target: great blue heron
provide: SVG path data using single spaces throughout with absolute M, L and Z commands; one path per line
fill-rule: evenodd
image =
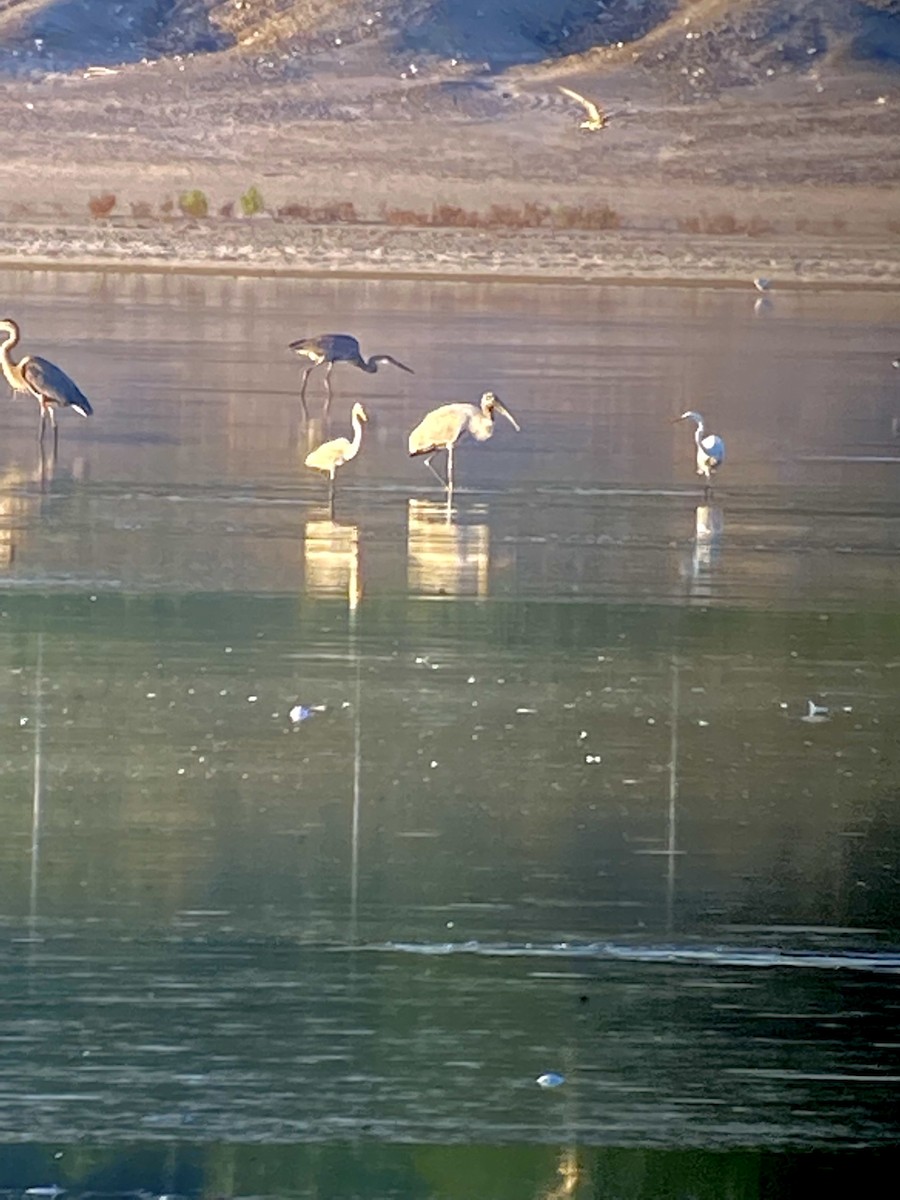
M 428 455 L 424 462 L 450 493 L 454 485 L 453 456 L 456 445 L 465 434 L 480 442 L 488 440 L 494 432 L 494 413 L 498 412 L 505 416 L 518 432 L 520 427 L 512 415 L 491 391 L 483 393 L 479 405 L 464 403 L 453 403 L 441 406 L 427 414 L 409 435 L 409 456 Z M 437 470 L 432 466 L 431 459 L 438 450 L 447 450 L 447 480 L 442 479 Z
M 369 373 L 376 373 L 380 363 L 389 363 L 409 373 L 414 373 L 412 369 L 386 353 L 374 355 L 367 360 L 361 355 L 358 339 L 346 334 L 321 334 L 316 336 L 299 339 L 289 344 L 289 348 L 299 356 L 310 361 L 303 371 L 300 396 L 303 408 L 306 413 L 306 389 L 310 373 L 317 366 L 327 362 L 325 378 L 327 396 L 326 411 L 332 396 L 330 378 L 335 362 L 348 362 Z
M 338 467 L 355 457 L 360 449 L 362 434 L 362 423 L 367 421 L 367 415 L 361 403 L 355 403 L 352 408 L 351 417 L 354 433 L 352 441 L 344 437 L 333 439 L 324 443 L 309 453 L 304 461 L 306 466 L 326 473 L 329 477 L 329 504 L 333 509 L 335 473 Z
M 701 414 L 695 411 L 690 410 L 681 414 L 675 421 L 690 419 L 696 423 L 694 439 L 696 447 L 696 473 L 706 479 L 706 492 L 710 490 L 712 473 L 723 463 L 725 456 L 725 445 L 723 439 L 717 435 L 705 433 L 704 419 Z
M 558 85 L 559 91 L 582 106 L 587 114 L 587 119 L 579 123 L 579 128 L 593 131 L 605 128 L 609 122 L 609 116 L 593 102 L 570 88 Z
M 38 400 L 41 410 L 39 440 L 43 441 L 47 421 L 54 430 L 54 444 L 58 437 L 55 408 L 70 407 L 84 417 L 92 415 L 93 410 L 90 403 L 70 377 L 54 364 L 38 356 L 26 356 L 17 363 L 11 358 L 11 352 L 20 340 L 20 328 L 14 320 L 8 318 L 0 320 L 0 331 L 6 335 L 0 346 L 0 363 L 5 378 L 14 391 L 28 392 Z

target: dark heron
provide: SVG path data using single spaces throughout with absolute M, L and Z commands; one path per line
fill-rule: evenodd
M 712 475 L 725 459 L 725 445 L 723 439 L 717 435 L 705 433 L 704 419 L 700 413 L 690 410 L 675 418 L 675 422 L 687 419 L 693 420 L 696 424 L 694 439 L 696 447 L 696 473 L 704 478 L 706 493 L 710 491 Z
M 389 363 L 409 373 L 415 373 L 409 367 L 387 354 L 374 355 L 367 360 L 361 355 L 358 339 L 346 334 L 323 334 L 312 337 L 298 339 L 288 345 L 298 356 L 310 361 L 303 371 L 300 396 L 305 414 L 306 410 L 305 394 L 309 375 L 316 366 L 327 363 L 325 378 L 327 398 L 325 405 L 326 412 L 330 404 L 332 394 L 330 380 L 331 373 L 336 362 L 348 362 L 369 373 L 376 373 L 380 363 Z
M 11 358 L 11 352 L 20 340 L 20 331 L 16 321 L 7 318 L 0 320 L 0 332 L 5 333 L 5 339 L 0 346 L 0 362 L 5 378 L 14 391 L 28 392 L 38 400 L 41 410 L 39 439 L 42 443 L 48 421 L 54 432 L 54 446 L 58 438 L 55 409 L 68 407 L 85 417 L 92 415 L 92 406 L 71 378 L 56 365 L 38 356 L 26 356 L 17 363 Z
M 518 432 L 521 428 L 511 414 L 492 392 L 484 392 L 478 405 L 463 403 L 452 403 L 437 408 L 426 415 L 420 423 L 409 435 L 409 456 L 427 455 L 425 463 L 449 493 L 454 485 L 453 457 L 456 444 L 466 435 L 481 443 L 491 438 L 494 430 L 494 412 L 504 415 Z M 447 450 L 447 480 L 442 479 L 430 460 L 438 450 Z
M 337 468 L 355 457 L 359 452 L 362 436 L 362 423 L 369 419 L 361 403 L 355 403 L 352 410 L 351 417 L 354 433 L 352 441 L 344 437 L 335 438 L 322 444 L 308 454 L 305 460 L 305 466 L 321 471 L 329 475 L 329 505 L 333 510 L 335 475 Z

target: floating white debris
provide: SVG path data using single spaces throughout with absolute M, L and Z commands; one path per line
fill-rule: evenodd
M 807 723 L 820 723 L 829 720 L 829 709 L 825 706 L 816 705 L 814 701 L 808 700 L 808 706 L 807 713 L 800 719 Z
M 565 1083 L 565 1077 L 559 1073 L 553 1072 L 546 1072 L 537 1077 L 536 1082 L 541 1088 L 555 1088 L 560 1086 Z
M 533 708 L 524 707 L 520 707 L 516 709 L 516 714 L 536 714 L 537 710 Z
M 602 762 L 602 758 L 601 755 L 593 755 L 589 754 L 585 756 L 585 762 L 588 764 L 598 764 Z
M 246 698 L 249 703 L 254 703 L 258 701 L 258 695 L 251 695 Z

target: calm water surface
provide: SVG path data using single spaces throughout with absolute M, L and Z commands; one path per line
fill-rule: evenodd
M 23 325 L 22 353 L 44 353 L 72 373 L 96 405 L 93 421 L 62 414 L 59 458 L 37 452 L 35 406 L 21 398 L 4 402 L 0 476 L 0 936 L 0 1193 L 50 1186 L 85 1192 L 364 1197 L 793 1195 L 896 1158 L 900 1031 L 900 629 L 898 583 L 900 445 L 895 298 L 861 293 L 782 294 L 757 312 L 752 291 L 247 280 L 133 275 L 5 273 L 5 306 Z M 340 472 L 333 520 L 325 482 L 301 461 L 324 436 L 321 377 L 310 380 L 311 422 L 300 422 L 292 338 L 334 328 L 412 365 L 417 374 L 335 368 L 330 436 L 348 433 L 351 402 L 362 399 L 371 415 L 360 457 Z M 523 426 L 458 453 L 458 490 L 450 517 L 433 477 L 405 453 L 405 435 L 430 407 L 495 389 Z M 709 503 L 692 472 L 692 430 L 670 418 L 699 407 L 730 454 Z M 553 1090 L 534 1083 L 549 1070 L 566 1078 Z M 805 722 L 810 699 L 828 711 Z

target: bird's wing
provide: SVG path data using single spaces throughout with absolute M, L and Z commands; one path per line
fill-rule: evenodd
M 70 377 L 54 364 L 40 357 L 27 356 L 21 364 L 23 377 L 31 389 L 37 396 L 62 405 L 75 405 L 82 408 L 88 413 L 92 411 L 90 403 Z
M 706 455 L 720 463 L 724 460 L 725 452 L 724 442 L 719 436 L 712 434 L 708 434 L 701 440 L 700 445 Z
M 331 466 L 342 464 L 351 445 L 347 438 L 341 437 L 324 443 L 309 453 L 305 460 L 305 465 L 318 469 L 330 470 Z
M 566 95 L 580 104 L 584 107 L 590 119 L 599 122 L 603 120 L 602 114 L 597 105 L 572 89 L 564 86 L 558 85 L 560 92 Z
M 458 439 L 467 425 L 471 416 L 481 411 L 475 407 L 467 404 L 450 404 L 439 407 L 429 413 L 409 435 L 409 454 L 414 455 L 428 453 L 435 450 L 445 448 Z

